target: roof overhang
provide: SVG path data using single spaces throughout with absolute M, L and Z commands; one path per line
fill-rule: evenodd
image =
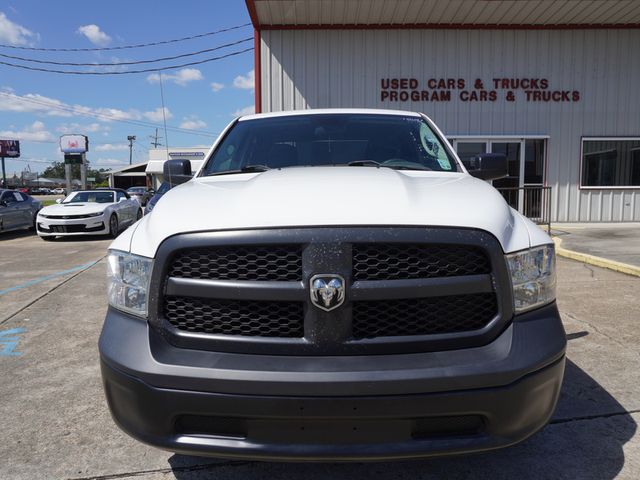
M 255 30 L 314 29 L 408 29 L 415 28 L 450 29 L 588 29 L 613 28 L 640 28 L 640 1 L 634 0 L 464 0 L 245 0 Z

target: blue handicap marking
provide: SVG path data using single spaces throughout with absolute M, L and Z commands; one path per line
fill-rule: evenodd
M 10 330 L 0 331 L 0 356 L 19 356 L 23 353 L 15 351 L 20 339 L 18 336 L 26 331 L 24 328 L 15 328 Z

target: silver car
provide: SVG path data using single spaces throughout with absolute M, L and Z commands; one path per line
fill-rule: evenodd
M 133 198 L 137 199 L 141 206 L 145 206 L 147 203 L 155 193 L 155 191 L 146 187 L 139 186 L 135 186 L 127 189 L 127 193 Z
M 42 207 L 41 203 L 30 196 L 24 193 L 12 190 L 0 189 L 0 232 L 34 227 L 37 213 Z

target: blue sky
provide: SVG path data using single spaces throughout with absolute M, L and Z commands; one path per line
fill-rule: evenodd
M 79 133 L 89 135 L 90 151 L 87 156 L 93 168 L 119 167 L 128 163 L 127 135 L 138 136 L 133 152 L 134 163 L 145 160 L 155 128 L 151 124 L 160 126 L 159 134 L 163 137 L 160 87 L 157 74 L 149 73 L 107 76 L 78 76 L 29 71 L 0 65 L 0 139 L 21 139 L 21 161 L 7 160 L 7 175 L 11 176 L 30 165 L 32 171 L 43 171 L 48 162 L 61 159 L 58 144 L 59 135 L 66 133 Z M 140 1 L 85 1 L 0 0 L 0 44 L 44 48 L 94 48 L 113 47 L 167 40 L 205 33 L 250 22 L 244 0 L 182 0 L 178 2 Z M 167 124 L 187 131 L 168 131 L 168 143 L 171 147 L 209 145 L 236 113 L 254 112 L 253 52 L 249 51 L 230 58 L 176 70 L 164 70 L 163 79 Z M 46 52 L 0 47 L 0 54 L 50 61 L 81 63 L 107 63 L 136 61 L 183 54 L 210 48 L 253 37 L 252 26 L 193 40 L 145 48 L 91 52 Z M 81 67 L 44 65 L 0 57 L 0 61 L 53 69 L 94 71 L 138 69 L 181 64 L 253 47 L 252 40 L 221 50 L 159 63 L 112 67 Z M 125 120 L 146 125 L 126 123 L 118 120 Z

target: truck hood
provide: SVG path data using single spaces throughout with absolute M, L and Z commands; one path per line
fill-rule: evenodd
M 493 234 L 500 242 L 505 252 L 528 248 L 531 244 L 526 220 L 507 205 L 501 195 L 489 184 L 464 173 L 451 173 L 392 170 L 388 168 L 327 166 L 323 167 L 299 167 L 255 173 L 199 177 L 167 192 L 158 203 L 151 214 L 138 223 L 135 229 L 115 241 L 112 247 L 152 258 L 163 240 L 175 234 L 202 231 L 256 228 L 330 226 L 442 226 L 480 229 Z

